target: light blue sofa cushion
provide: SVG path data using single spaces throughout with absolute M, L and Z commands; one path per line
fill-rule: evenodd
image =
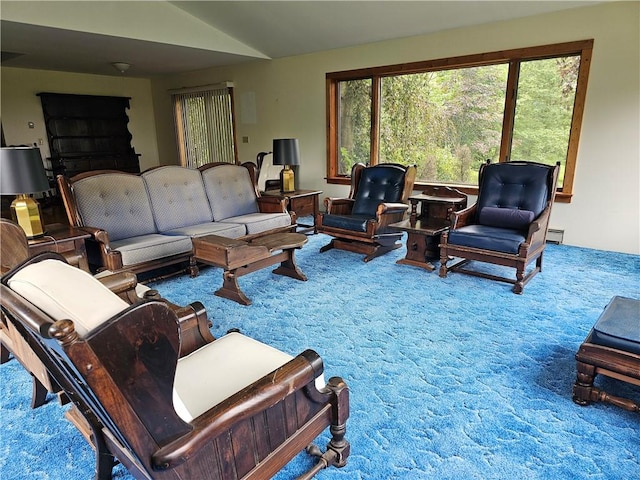
M 85 226 L 100 228 L 108 232 L 110 242 L 157 232 L 149 200 L 143 179 L 136 175 L 121 173 L 105 173 L 80 180 L 72 184 L 80 215 Z
M 202 171 L 202 177 L 213 216 L 214 221 L 221 221 L 240 216 L 259 212 L 259 207 L 257 203 L 256 194 L 249 172 L 245 167 L 233 164 L 219 165 Z
M 152 211 L 158 231 L 163 232 L 213 221 L 213 217 L 205 191 L 200 171 L 178 166 L 164 166 L 147 171 L 141 175 L 145 183 L 150 200 Z
M 111 242 L 112 249 L 117 250 L 121 253 L 123 266 L 126 266 L 163 258 L 174 255 L 192 251 L 192 243 L 190 237 L 184 236 L 157 234 L 151 234 L 147 235 L 137 236 Z
M 229 238 L 237 238 L 246 235 L 246 228 L 244 224 L 236 223 L 230 223 L 226 221 L 224 222 L 212 222 L 179 228 L 164 232 L 165 235 L 179 235 L 188 236 L 192 238 L 208 235 L 217 235 Z
M 226 218 L 224 223 L 231 222 L 243 225 L 243 229 L 246 228 L 246 232 L 243 234 L 248 234 L 248 235 L 261 233 L 276 228 L 287 227 L 291 225 L 291 216 L 287 213 L 252 213 L 249 214 Z

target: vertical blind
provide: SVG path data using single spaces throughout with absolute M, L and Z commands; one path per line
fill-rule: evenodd
M 221 162 L 236 163 L 236 150 L 233 108 L 233 87 L 228 84 L 180 90 L 171 92 L 173 103 L 178 149 L 181 165 L 192 168 L 196 168 L 210 162 Z

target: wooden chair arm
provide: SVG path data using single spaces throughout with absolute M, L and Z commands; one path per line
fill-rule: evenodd
M 311 350 L 307 350 L 284 365 L 233 395 L 190 422 L 193 430 L 164 445 L 152 455 L 152 463 L 156 469 L 165 470 L 178 466 L 198 453 L 200 449 L 209 445 L 214 439 L 223 434 L 238 422 L 242 421 L 283 401 L 286 397 L 310 384 L 313 385 L 315 379 L 322 371 L 322 362 L 319 356 Z M 329 394 L 323 395 L 319 391 L 320 397 L 326 399 Z
M 340 215 L 350 215 L 352 210 L 355 200 L 350 198 L 336 198 L 328 197 L 324 199 L 324 203 L 326 210 L 327 214 Z
M 135 274 L 128 272 L 120 272 L 97 278 L 100 282 L 116 294 L 120 295 L 126 292 L 134 290 L 138 282 Z
M 452 212 L 450 216 L 450 221 L 451 229 L 461 228 L 466 225 L 473 223 L 477 209 L 477 204 L 470 205 L 471 206 L 461 210 Z
M 403 213 L 407 211 L 409 207 L 407 204 L 401 203 L 380 203 L 377 208 L 376 215 L 379 216 L 384 214 Z

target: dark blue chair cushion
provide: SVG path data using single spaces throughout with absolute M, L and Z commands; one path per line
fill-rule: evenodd
M 534 219 L 534 212 L 527 210 L 521 210 L 513 208 L 508 208 L 492 207 L 486 206 L 479 212 L 478 223 L 484 225 L 510 229 L 523 230 L 527 230 L 530 224 Z
M 591 338 L 591 343 L 605 346 L 631 353 L 640 354 L 640 300 L 616 296 L 610 302 L 592 329 Z
M 323 217 L 322 224 L 325 226 L 337 228 L 357 232 L 366 232 L 367 228 L 367 221 L 375 217 L 375 214 L 373 217 L 366 215 L 342 215 L 324 214 Z
M 448 244 L 470 247 L 512 254 L 517 254 L 520 244 L 525 241 L 525 236 L 518 230 L 508 229 L 475 224 L 466 226 L 450 231 L 448 235 Z
M 543 165 L 536 165 L 506 162 L 502 163 L 490 164 L 484 167 L 480 187 L 477 204 L 479 214 L 487 207 L 509 208 L 533 212 L 534 218 L 540 215 L 547 203 L 549 197 L 548 184 L 548 178 L 554 167 Z
M 406 169 L 400 166 L 394 165 L 381 164 L 363 169 L 357 190 L 354 205 L 352 211 L 352 215 L 357 216 L 362 215 L 371 218 L 375 218 L 377 208 L 379 204 L 387 202 L 392 203 L 401 201 L 404 187 L 405 175 Z

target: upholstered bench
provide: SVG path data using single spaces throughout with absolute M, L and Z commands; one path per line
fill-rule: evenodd
M 640 387 L 640 300 L 615 296 L 606 307 L 576 354 L 577 366 L 577 377 L 573 389 L 573 401 L 581 405 L 587 405 L 593 402 L 602 401 L 610 403 L 631 411 L 640 412 L 640 404 L 636 401 L 611 395 L 593 386 L 594 379 L 599 374 L 620 380 Z

